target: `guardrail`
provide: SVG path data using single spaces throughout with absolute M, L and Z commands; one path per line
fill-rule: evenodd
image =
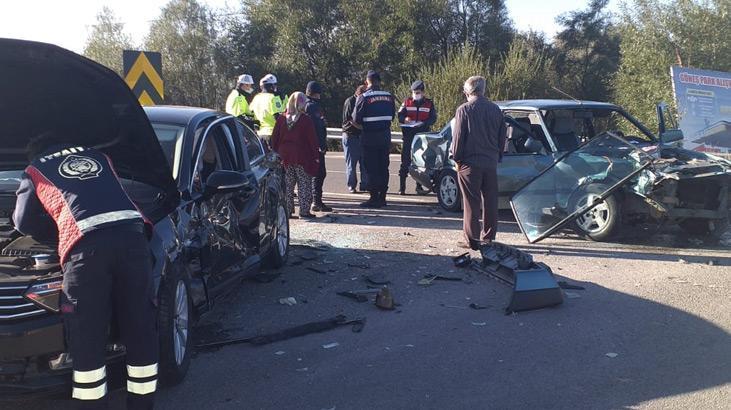
M 327 128 L 327 139 L 332 140 L 342 141 L 342 128 Z M 391 131 L 392 139 L 392 144 L 403 145 L 403 134 L 400 132 Z

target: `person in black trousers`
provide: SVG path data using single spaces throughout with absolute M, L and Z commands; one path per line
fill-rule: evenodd
M 21 179 L 13 219 L 16 230 L 26 235 L 58 241 L 58 252 L 64 275 L 60 307 L 65 327 L 69 334 L 69 351 L 73 359 L 72 396 L 82 408 L 105 408 L 107 395 L 106 346 L 110 320 L 114 314 L 117 319 L 122 341 L 126 348 L 127 388 L 127 408 L 132 409 L 152 409 L 157 385 L 159 344 L 156 320 L 155 294 L 151 253 L 148 242 L 153 227 L 130 198 L 119 181 L 110 159 L 98 150 L 67 143 L 69 139 L 58 134 L 45 133 L 31 141 L 28 150 L 31 161 Z
M 399 195 L 405 195 L 406 185 L 406 179 L 408 175 L 412 160 L 411 156 L 413 139 L 417 133 L 429 132 L 432 125 L 436 122 L 437 116 L 436 108 L 432 100 L 424 96 L 425 85 L 421 80 L 417 80 L 411 85 L 412 95 L 404 100 L 398 112 L 399 122 L 402 128 L 403 140 L 399 173 L 400 180 L 399 191 Z M 416 189 L 418 193 L 423 189 L 417 182 Z
M 391 144 L 391 123 L 395 115 L 395 99 L 391 93 L 380 89 L 380 76 L 376 71 L 370 70 L 366 76 L 367 90 L 357 98 L 353 114 L 353 124 L 357 127 L 362 129 L 361 139 L 362 157 L 368 180 L 368 190 L 371 198 L 359 205 L 365 208 L 380 208 L 387 205 L 387 194 L 389 175 L 389 156 Z
M 332 208 L 323 203 L 322 199 L 324 180 L 327 174 L 326 169 L 325 157 L 327 150 L 327 133 L 324 115 L 320 102 L 322 87 L 318 82 L 310 81 L 307 85 L 306 89 L 307 101 L 305 111 L 313 121 L 315 126 L 315 130 L 319 141 L 320 147 L 319 169 L 317 174 L 313 179 L 313 199 L 312 212 L 331 212 Z

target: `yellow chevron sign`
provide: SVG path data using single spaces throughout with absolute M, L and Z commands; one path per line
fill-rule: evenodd
M 128 50 L 123 50 L 123 72 L 125 81 L 143 106 L 162 104 L 164 100 L 164 83 L 162 77 L 162 67 L 161 54 L 156 52 Z

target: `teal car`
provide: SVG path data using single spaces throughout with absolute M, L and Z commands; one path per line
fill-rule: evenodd
M 664 105 L 657 106 L 661 126 L 656 135 L 620 107 L 609 103 L 567 100 L 522 100 L 497 102 L 505 116 L 508 134 L 502 161 L 498 167 L 499 208 L 514 210 L 518 222 L 529 241 L 535 242 L 568 225 L 581 235 L 590 239 L 602 241 L 615 237 L 624 225 L 650 220 L 676 223 L 693 234 L 718 236 L 727 229 L 729 214 L 729 187 L 731 183 L 731 162 L 710 155 L 682 149 L 682 132 L 665 127 Z M 452 136 L 450 123 L 438 132 L 418 134 L 413 142 L 410 175 L 427 189 L 435 193 L 441 207 L 448 211 L 460 211 L 461 195 L 457 181 L 457 167 L 449 154 Z

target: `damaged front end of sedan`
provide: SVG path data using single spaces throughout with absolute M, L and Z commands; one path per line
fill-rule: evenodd
M 729 217 L 729 187 L 731 183 L 731 163 L 724 159 L 684 149 L 661 142 L 655 145 L 640 145 L 631 143 L 614 133 L 606 133 L 592 139 L 562 157 L 527 184 L 510 201 L 517 220 L 528 241 L 534 243 L 546 238 L 563 228 L 572 225 L 587 229 L 582 224 L 601 219 L 598 215 L 604 212 L 621 216 L 625 225 L 647 222 L 677 224 L 691 234 L 718 237 L 727 230 Z
M 676 223 L 690 234 L 706 236 L 716 238 L 722 235 L 728 227 L 731 202 L 731 162 L 724 159 L 703 153 L 672 147 L 659 147 L 652 153 L 653 159 L 652 165 L 642 171 L 630 188 L 641 200 L 644 206 L 640 210 L 628 209 L 628 211 L 639 211 L 657 221 Z

